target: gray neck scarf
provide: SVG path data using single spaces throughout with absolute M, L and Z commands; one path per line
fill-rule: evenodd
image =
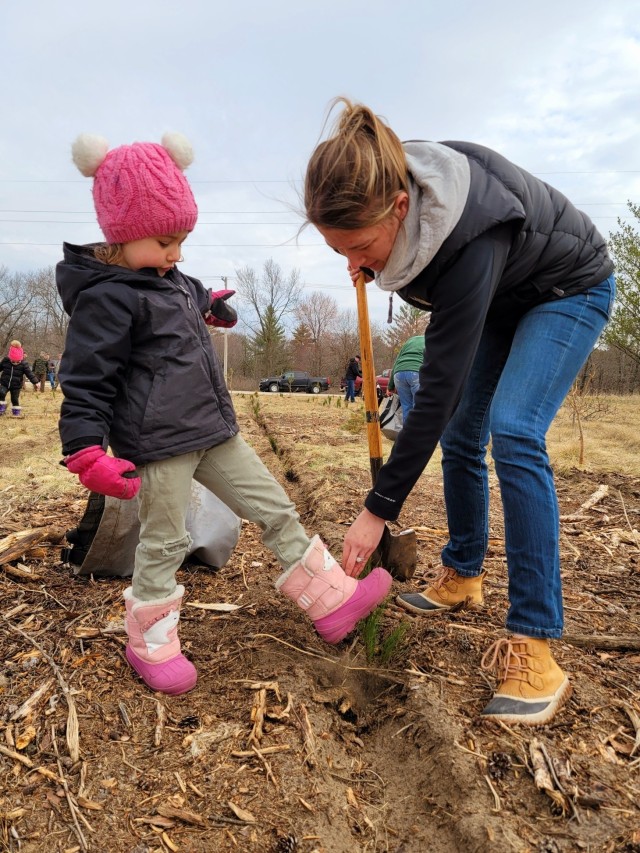
M 459 220 L 465 206 L 470 186 L 470 167 L 466 156 L 446 146 L 431 142 L 412 141 L 403 143 L 406 155 L 409 175 L 409 210 L 395 241 L 392 251 L 384 269 L 376 275 L 376 285 L 384 291 L 397 291 L 411 281 L 428 265 Z

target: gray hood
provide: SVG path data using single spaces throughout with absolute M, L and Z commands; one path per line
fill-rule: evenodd
M 420 141 L 410 141 L 403 144 L 406 155 L 409 177 L 409 209 L 384 270 L 376 274 L 376 285 L 384 291 L 397 291 L 411 281 L 429 264 L 460 219 L 466 203 L 470 186 L 470 168 L 468 158 L 463 154 L 439 143 Z

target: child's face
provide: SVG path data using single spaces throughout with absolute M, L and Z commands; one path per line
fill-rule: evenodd
M 163 276 L 174 267 L 181 257 L 181 247 L 189 232 L 183 231 L 172 234 L 148 237 L 125 243 L 122 247 L 122 254 L 121 265 L 129 269 L 136 271 L 143 268 L 155 268 L 159 276 Z

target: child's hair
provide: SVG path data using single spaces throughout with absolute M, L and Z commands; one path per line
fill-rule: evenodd
M 355 104 L 344 97 L 337 97 L 330 103 L 329 114 L 340 103 L 344 107 L 334 126 L 332 135 L 316 147 L 310 159 L 305 177 L 304 200 L 307 222 L 317 226 L 350 230 L 374 225 L 383 220 L 392 212 L 395 200 L 400 193 L 408 190 L 406 157 L 399 138 L 383 120 L 362 104 Z
M 97 244 L 94 248 L 94 255 L 97 260 L 109 265 L 121 265 L 123 254 L 122 250 L 123 244 L 119 243 L 113 244 L 106 243 L 102 244 Z
M 18 340 L 13 340 L 10 342 L 10 346 L 13 347 L 21 348 L 21 342 Z

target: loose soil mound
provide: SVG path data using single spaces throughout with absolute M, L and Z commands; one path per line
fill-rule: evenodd
M 554 648 L 574 687 L 573 696 L 550 726 L 537 730 L 484 723 L 477 716 L 491 694 L 493 682 L 480 668 L 482 653 L 502 632 L 507 604 L 504 547 L 498 492 L 495 487 L 485 609 L 411 619 L 390 600 L 380 620 L 378 643 L 357 633 L 335 649 L 324 644 L 298 610 L 273 589 L 279 566 L 261 543 L 258 529 L 246 524 L 231 562 L 218 572 L 197 566 L 182 567 L 178 580 L 189 590 L 180 630 L 184 647 L 200 671 L 197 689 L 181 698 L 150 694 L 124 661 L 122 581 L 79 580 L 59 561 L 60 535 L 79 520 L 86 493 L 36 500 L 27 482 L 2 494 L 0 537 L 36 527 L 45 538 L 27 544 L 2 565 L 1 654 L 0 849 L 24 853 L 199 851 L 452 853 L 456 851 L 640 851 L 640 723 L 639 540 L 640 480 L 572 472 L 559 479 L 567 634 Z M 328 407 L 291 406 L 283 420 L 267 398 L 247 397 L 237 401 L 243 432 L 296 502 L 307 529 L 321 534 L 339 555 L 341 542 L 369 487 L 366 463 L 344 470 L 341 451 L 367 456 L 363 436 L 351 432 L 353 414 L 328 417 Z M 412 494 L 401 517 L 402 526 L 416 525 L 420 539 L 419 570 L 410 584 L 394 583 L 394 591 L 423 588 L 447 538 L 439 471 L 429 468 Z M 21 443 L 13 445 L 13 464 L 26 466 L 34 451 L 27 421 Z M 334 447 L 337 463 L 316 468 L 304 446 Z M 388 660 L 385 641 L 400 626 L 408 626 Z M 241 605 L 230 614 L 198 606 L 219 602 Z M 596 492 L 601 497 L 589 508 L 579 509 Z

